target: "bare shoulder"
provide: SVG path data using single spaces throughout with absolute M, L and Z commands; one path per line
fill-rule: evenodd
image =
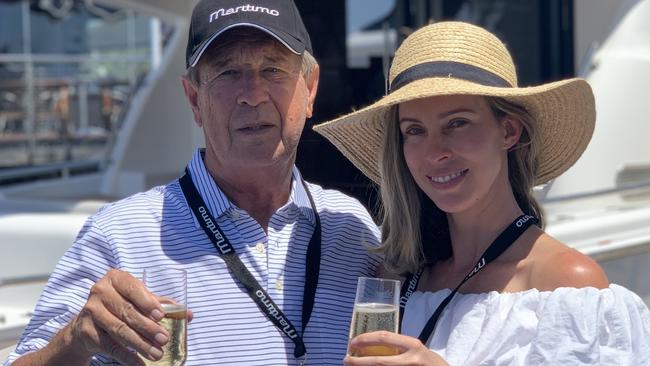
M 547 234 L 543 234 L 537 240 L 535 247 L 535 253 L 533 263 L 530 274 L 530 286 L 538 289 L 542 291 L 550 291 L 560 287 L 567 287 L 582 288 L 586 287 L 605 288 L 609 286 L 609 281 L 604 271 L 596 261 L 576 250 L 571 248 L 552 237 Z

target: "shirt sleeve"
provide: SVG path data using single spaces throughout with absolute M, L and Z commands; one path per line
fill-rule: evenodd
M 562 288 L 541 292 L 535 289 L 512 293 L 459 294 L 443 313 L 432 337 L 427 344 L 431 350 L 438 353 L 452 366 L 476 366 L 581 365 L 650 366 L 650 311 L 641 298 L 623 287 L 614 284 L 604 289 L 588 288 Z M 433 293 L 414 292 L 407 304 L 402 330 L 408 335 L 417 336 L 430 315 L 451 290 L 447 289 Z
M 524 365 L 650 365 L 650 313 L 647 307 L 637 295 L 620 286 L 611 285 L 609 289 L 599 290 L 591 288 L 578 290 L 574 289 L 558 289 L 550 296 L 540 309 L 539 320 L 534 338 L 526 357 L 521 357 Z
M 108 240 L 92 217 L 85 222 L 72 247 L 68 249 L 58 263 L 51 275 L 38 301 L 32 317 L 27 325 L 15 350 L 2 365 L 8 366 L 21 356 L 29 352 L 38 350 L 46 346 L 49 341 L 79 313 L 86 301 L 91 287 L 107 273 L 109 269 L 117 267 L 114 254 L 110 247 Z M 90 364 L 97 365 L 104 365 L 95 360 Z

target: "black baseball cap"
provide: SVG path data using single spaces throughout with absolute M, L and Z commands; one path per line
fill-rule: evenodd
M 186 68 L 195 66 L 203 53 L 218 36 L 229 29 L 240 26 L 246 26 L 259 29 L 269 34 L 275 38 L 295 54 L 301 54 L 306 50 L 312 54 L 311 42 L 298 10 L 293 0 L 201 0 L 194 8 L 192 16 L 186 53 Z

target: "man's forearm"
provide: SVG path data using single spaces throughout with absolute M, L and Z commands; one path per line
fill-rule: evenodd
M 12 363 L 12 366 L 40 366 L 55 365 L 78 366 L 88 366 L 93 355 L 88 355 L 85 351 L 81 349 L 83 347 L 74 344 L 70 324 L 59 332 L 48 344 L 45 348 L 37 351 L 27 353 Z

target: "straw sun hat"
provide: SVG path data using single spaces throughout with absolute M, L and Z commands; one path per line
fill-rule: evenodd
M 421 28 L 408 37 L 396 52 L 389 74 L 390 90 L 388 94 L 370 106 L 331 121 L 318 125 L 313 129 L 328 139 L 358 168 L 376 183 L 381 182 L 380 165 L 384 129 L 392 117 L 392 107 L 404 101 L 442 95 L 477 95 L 499 97 L 524 107 L 531 115 L 537 125 L 537 138 L 532 142 L 539 145 L 538 168 L 535 184 L 542 184 L 560 175 L 576 162 L 590 141 L 594 129 L 595 119 L 594 99 L 589 85 L 584 80 L 575 78 L 532 87 L 518 88 L 514 63 L 504 44 L 495 36 L 482 28 L 462 22 L 441 22 Z

